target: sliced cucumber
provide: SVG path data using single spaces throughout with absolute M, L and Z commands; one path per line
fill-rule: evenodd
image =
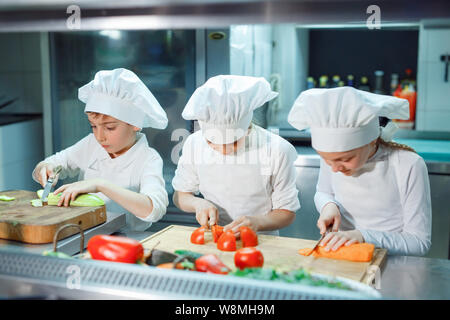
M 74 201 L 70 201 L 70 206 L 88 207 L 97 206 L 102 206 L 105 204 L 103 200 L 97 196 L 92 194 L 82 194 L 77 197 Z M 59 201 L 61 194 L 55 195 L 51 192 L 48 197 L 48 205 L 57 205 Z M 38 198 L 42 198 L 43 190 L 43 189 L 37 191 Z
M 6 195 L 0 195 L 0 201 L 11 201 L 15 200 L 15 197 L 10 197 Z

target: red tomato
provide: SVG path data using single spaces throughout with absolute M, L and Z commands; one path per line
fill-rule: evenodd
M 223 232 L 223 226 L 215 225 L 214 224 L 211 228 L 214 243 L 218 243 L 217 242 L 219 238 Z
M 88 242 L 87 248 L 92 258 L 96 260 L 102 260 L 127 263 L 135 263 L 143 257 L 144 250 L 142 245 L 139 241 L 121 236 L 99 235 L 95 235 Z
M 243 226 L 239 228 L 240 233 L 240 237 L 242 241 L 243 247 L 253 247 L 258 245 L 258 238 L 256 233 L 250 228 L 246 226 Z
M 205 243 L 204 239 L 204 235 L 206 227 L 202 226 L 203 227 L 198 228 L 192 232 L 190 239 L 191 242 L 195 244 L 203 244 Z
M 232 230 L 227 230 L 229 231 L 224 232 L 219 238 L 217 242 L 217 248 L 222 251 L 236 251 L 236 238 Z
M 200 257 L 195 260 L 195 265 L 196 271 L 203 272 L 219 274 L 227 274 L 230 270 L 216 255 L 212 254 L 208 254 Z
M 235 253 L 234 258 L 235 264 L 237 268 L 242 269 L 247 268 L 262 267 L 264 262 L 264 260 L 262 252 L 257 249 L 253 247 L 246 247 L 240 249 Z

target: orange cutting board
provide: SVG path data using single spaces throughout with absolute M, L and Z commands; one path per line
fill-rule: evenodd
M 16 198 L 12 201 L 0 201 L 0 238 L 35 244 L 40 244 L 53 242 L 53 237 L 60 226 L 67 224 L 78 224 L 85 230 L 98 225 L 106 221 L 106 206 L 90 207 L 63 207 L 53 206 L 33 207 L 30 202 L 33 199 L 38 199 L 36 192 L 18 190 L 8 191 L 0 192 L 0 195 L 5 195 Z M 76 228 L 68 228 L 60 232 L 58 239 L 62 239 L 79 232 Z
M 304 268 L 312 272 L 351 279 L 367 284 L 372 284 L 376 277 L 380 275 L 387 256 L 387 249 L 376 248 L 371 262 L 355 262 L 322 258 L 316 258 L 312 256 L 303 256 L 298 253 L 298 250 L 304 248 L 311 248 L 315 245 L 316 241 L 296 238 L 273 236 L 269 235 L 258 235 L 258 244 L 257 248 L 263 253 L 264 259 L 264 267 L 270 267 L 288 271 L 299 268 Z M 213 242 L 211 232 L 205 232 L 205 245 L 199 245 L 190 242 L 190 235 L 195 228 L 186 226 L 172 225 L 160 231 L 141 241 L 145 249 L 153 249 L 156 245 L 156 249 L 172 252 L 176 250 L 188 250 L 204 254 L 214 253 L 230 268 L 235 269 L 234 260 L 234 256 L 235 252 L 226 252 L 218 250 L 216 243 Z M 237 240 L 237 249 L 242 247 L 241 241 Z

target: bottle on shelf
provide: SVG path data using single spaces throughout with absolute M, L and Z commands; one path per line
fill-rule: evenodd
M 319 79 L 319 87 L 322 88 L 326 88 L 330 87 L 328 85 L 328 76 L 324 75 L 322 75 Z
M 338 87 L 344 87 L 345 85 L 344 81 L 340 80 L 338 83 Z
M 313 77 L 308 77 L 307 80 L 307 89 L 315 88 L 315 81 Z
M 394 120 L 400 128 L 409 129 L 413 129 L 415 120 L 416 110 L 417 95 L 416 88 L 416 81 L 412 74 L 412 70 L 408 68 L 405 70 L 406 78 L 402 79 L 394 92 L 394 96 L 408 100 L 409 104 L 410 117 L 406 120 Z
M 347 86 L 354 87 L 354 76 L 350 74 L 351 75 L 347 75 Z
M 376 70 L 374 74 L 375 74 L 375 84 L 374 88 L 373 93 L 380 94 L 384 94 L 385 92 L 383 86 L 383 82 L 384 72 L 381 70 Z
M 339 82 L 340 80 L 340 76 L 338 75 L 334 75 L 332 78 L 332 83 L 331 87 L 334 88 L 338 87 Z
M 367 91 L 371 92 L 370 87 L 368 80 L 369 79 L 365 76 L 362 76 L 360 80 L 360 83 L 358 87 L 359 90 Z
M 399 85 L 399 75 L 396 73 L 392 73 L 391 75 L 390 90 L 390 94 L 393 95 L 394 95 L 394 92 L 398 89 Z

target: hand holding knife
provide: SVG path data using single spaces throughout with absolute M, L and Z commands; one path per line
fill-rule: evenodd
M 308 256 L 311 255 L 314 250 L 318 247 L 320 243 L 326 235 L 330 232 L 331 232 L 332 228 L 332 225 L 326 228 L 328 229 L 322 234 L 320 238 L 316 243 L 315 246 L 304 256 Z
M 50 192 L 55 179 L 62 169 L 62 167 L 61 166 L 57 166 L 54 171 L 52 176 L 49 177 L 45 186 L 44 191 L 41 198 L 43 203 L 49 202 L 48 201 L 48 196 Z

